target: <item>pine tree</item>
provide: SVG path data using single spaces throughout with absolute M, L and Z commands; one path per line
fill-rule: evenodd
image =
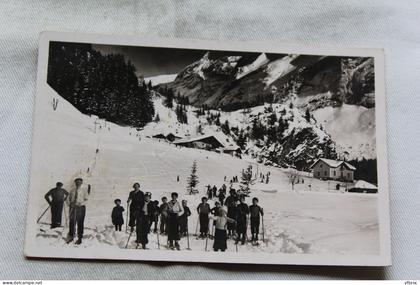
M 221 126 L 221 128 L 224 134 L 229 135 L 230 133 L 230 129 L 228 120 L 224 121 L 226 122 Z
M 155 123 L 160 122 L 160 118 L 158 113 L 157 113 L 154 119 L 154 122 L 157 122 Z
M 196 193 L 196 186 L 197 186 L 199 182 L 197 172 L 197 163 L 194 159 L 193 163 L 190 176 L 189 176 L 187 181 L 188 185 L 187 184 L 187 189 L 189 192 L 189 194 L 194 194 L 195 191 Z
M 309 109 L 307 107 L 305 114 L 305 118 L 308 123 L 310 122 L 311 117 Z

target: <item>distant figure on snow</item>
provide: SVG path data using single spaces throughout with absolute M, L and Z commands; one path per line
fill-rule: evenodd
M 69 194 L 63 187 L 62 189 L 63 183 L 59 182 L 57 182 L 55 188 L 53 188 L 46 193 L 44 197 L 50 206 L 51 210 L 51 229 L 61 226 L 62 218 L 62 214 L 64 203 L 64 202 L 67 198 Z
M 113 208 L 111 216 L 112 220 L 112 223 L 115 227 L 115 231 L 121 231 L 122 226 L 124 223 L 123 215 L 124 209 L 121 205 L 121 200 L 119 199 L 115 199 L 114 202 L 116 206 Z

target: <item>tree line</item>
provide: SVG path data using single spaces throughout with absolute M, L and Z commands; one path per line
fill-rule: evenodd
M 47 83 L 58 93 L 84 114 L 92 114 L 117 124 L 141 127 L 151 121 L 154 115 L 154 108 L 151 96 L 151 88 L 146 84 L 138 80 L 135 66 L 121 54 L 108 54 L 104 55 L 93 49 L 90 44 L 55 42 L 50 42 L 49 53 Z

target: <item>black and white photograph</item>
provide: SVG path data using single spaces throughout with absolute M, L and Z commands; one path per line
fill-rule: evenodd
M 234 263 L 384 266 L 391 264 L 390 247 L 383 51 L 378 49 L 361 49 L 313 48 L 278 44 L 149 39 L 65 33 L 43 33 L 40 40 L 34 119 L 25 253 L 28 257 Z

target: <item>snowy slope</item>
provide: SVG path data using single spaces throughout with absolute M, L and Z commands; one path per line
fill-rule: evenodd
M 159 75 L 145 78 L 144 80 L 147 84 L 150 80 L 151 81 L 153 86 L 154 86 L 165 83 L 173 82 L 175 79 L 177 75 L 178 74 L 169 74 L 165 75 Z
M 254 162 L 208 151 L 186 148 L 178 148 L 166 142 L 146 138 L 144 134 L 131 128 L 117 126 L 82 114 L 49 88 L 47 93 L 40 94 L 41 108 L 37 119 L 42 125 L 35 137 L 33 162 L 34 176 L 39 179 L 31 181 L 32 193 L 38 193 L 35 197 L 31 197 L 31 202 L 39 202 L 39 215 L 47 207 L 41 196 L 59 180 L 64 182 L 64 187 L 69 189 L 75 176 L 81 176 L 93 187 L 87 206 L 84 241 L 81 247 L 106 248 L 112 247 L 124 249 L 128 236 L 126 232 L 114 232 L 110 218 L 114 199 L 119 198 L 125 202 L 133 182 L 140 181 L 143 190 L 152 192 L 153 199 L 159 200 L 164 195 L 168 196 L 173 191 L 180 193 L 180 199 L 186 199 L 193 213 L 189 221 L 190 233 L 195 231 L 197 216 L 194 210 L 204 192 L 206 184 L 221 186 L 226 175 L 228 179 L 234 175 L 240 176 L 241 170 L 252 164 L 254 172 L 271 172 L 271 180 L 269 184 L 255 183 L 251 185 L 252 195 L 259 197 L 260 203 L 265 210 L 265 242 L 258 247 L 254 247 L 249 244 L 239 247 L 239 251 L 254 251 L 292 253 L 374 254 L 379 252 L 377 220 L 377 196 L 349 193 L 337 193 L 329 182 L 305 177 L 305 183 L 297 184 L 292 192 L 285 170 L 261 165 Z M 68 231 L 68 227 L 49 230 L 47 223 L 50 217 L 48 213 L 38 226 L 37 241 L 40 246 L 73 248 L 73 245 L 65 245 L 63 238 Z M 200 195 L 186 195 L 186 182 L 193 160 L 197 160 Z M 204 251 L 205 240 L 197 240 L 191 234 L 190 247 L 195 251 Z M 157 251 L 157 236 L 151 233 L 149 248 Z M 60 98 L 57 110 L 53 111 L 51 104 L 52 98 Z M 228 240 L 228 252 L 235 252 L 235 246 Z M 186 248 L 187 241 L 185 237 L 181 241 L 182 250 Z M 162 119 L 169 120 L 172 115 L 165 116 L 162 108 Z M 161 245 L 166 243 L 166 237 L 160 236 Z M 134 243 L 130 242 L 128 248 L 133 249 Z M 178 174 L 181 182 L 175 181 Z M 262 190 L 275 190 L 273 193 Z M 35 218 L 28 223 L 36 222 Z M 49 147 L 45 148 L 47 141 Z
M 325 129 L 331 136 L 338 146 L 338 149 L 341 155 L 346 155 L 348 159 L 361 158 L 376 158 L 375 113 L 375 108 L 368 108 L 360 106 L 344 104 L 340 107 L 327 107 L 314 111 L 313 114 L 318 123 L 322 124 Z
M 297 67 L 290 63 L 300 55 L 289 55 L 274 61 L 268 63 L 265 69 L 267 76 L 263 79 L 264 83 L 268 86 L 280 78 L 292 71 Z
M 262 54 L 258 56 L 256 60 L 250 64 L 245 66 L 239 67 L 237 72 L 236 79 L 239 79 L 245 76 L 254 71 L 255 71 L 268 62 L 268 60 L 265 53 L 262 53 Z

